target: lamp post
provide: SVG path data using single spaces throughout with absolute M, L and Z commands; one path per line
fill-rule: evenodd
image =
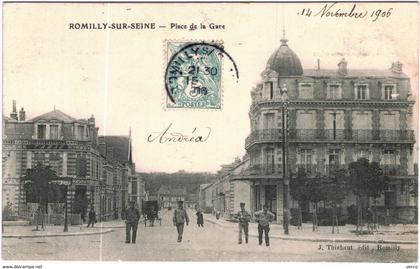
M 73 178 L 70 177 L 70 182 L 71 183 L 65 185 L 67 185 L 66 191 L 65 202 L 65 208 L 64 225 L 64 232 L 68 232 L 68 193 L 70 188 L 70 191 L 73 183 Z M 68 181 L 66 182 L 68 183 Z
M 283 222 L 284 234 L 289 235 L 289 189 L 288 164 L 288 146 L 287 129 L 288 127 L 286 123 L 287 119 L 287 109 L 289 101 L 289 97 L 288 99 L 286 84 L 283 84 L 283 87 L 281 89 L 282 113 L 282 159 L 283 163 L 282 167 L 283 175 Z

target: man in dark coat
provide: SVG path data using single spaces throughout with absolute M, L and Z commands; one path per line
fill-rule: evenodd
M 134 244 L 136 243 L 136 237 L 138 222 L 140 218 L 140 214 L 139 210 L 135 207 L 135 201 L 130 201 L 130 205 L 128 209 L 126 211 L 126 243 L 130 243 L 130 242 Z M 132 237 L 131 234 L 131 229 L 132 231 Z
M 198 227 L 204 227 L 203 225 L 204 221 L 203 218 L 203 214 L 201 210 L 202 209 L 198 209 L 196 214 L 197 218 L 197 223 Z
M 188 227 L 189 219 L 186 211 L 183 207 L 183 201 L 178 201 L 178 208 L 174 210 L 173 223 L 177 228 L 178 236 L 178 242 L 181 242 L 182 240 L 183 232 L 184 228 L 184 224 L 185 222 Z
M 96 221 L 96 213 L 93 208 L 91 208 L 88 215 L 89 219 L 87 227 L 90 227 L 91 224 L 93 228 Z

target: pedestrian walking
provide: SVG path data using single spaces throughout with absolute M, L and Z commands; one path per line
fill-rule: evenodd
M 203 225 L 204 223 L 203 214 L 201 210 L 202 209 L 198 209 L 196 214 L 197 218 L 197 223 L 198 227 L 204 227 Z
M 183 201 L 178 201 L 178 208 L 174 210 L 173 222 L 174 226 L 176 226 L 178 234 L 178 242 L 181 242 L 182 240 L 183 232 L 184 228 L 184 224 L 185 222 L 188 227 L 189 219 L 186 211 L 183 207 Z
M 85 222 L 85 218 L 86 212 L 85 210 L 82 210 L 81 215 L 82 224 L 86 223 Z
M 366 215 L 367 225 L 368 232 L 371 231 L 373 232 L 373 226 L 372 224 L 374 223 L 373 216 L 374 215 L 372 210 L 369 206 L 366 211 Z
M 148 212 L 148 217 L 147 217 L 149 221 L 149 226 L 153 226 L 152 227 L 154 226 L 154 222 L 156 214 L 156 211 L 154 209 L 150 209 L 149 214 Z
M 270 228 L 269 226 L 270 222 L 274 220 L 274 214 L 268 211 L 268 206 L 264 204 L 262 212 L 261 210 L 255 213 L 255 219 L 257 220 L 258 224 L 258 233 L 259 245 L 262 245 L 263 233 L 265 234 L 265 240 L 266 246 L 270 246 L 269 239 L 269 234 Z
M 89 212 L 88 214 L 88 218 L 89 218 L 87 227 L 90 227 L 91 224 L 93 228 L 94 226 L 94 225 L 96 222 L 96 213 L 93 208 L 94 207 L 92 207 Z
M 129 207 L 126 211 L 126 243 L 130 243 L 130 242 L 134 244 L 136 243 L 136 236 L 137 232 L 138 222 L 140 218 L 140 214 L 139 210 L 135 207 L 135 201 L 130 201 L 129 203 Z M 131 233 L 132 230 L 132 235 Z
M 242 231 L 244 232 L 245 236 L 245 242 L 248 243 L 248 231 L 249 223 L 251 219 L 251 215 L 245 209 L 245 203 L 241 202 L 240 205 L 240 210 L 236 215 L 237 220 L 238 218 L 239 224 L 239 237 L 238 244 L 242 244 Z

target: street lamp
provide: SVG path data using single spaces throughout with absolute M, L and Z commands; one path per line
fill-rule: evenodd
M 64 225 L 64 232 L 68 232 L 68 197 L 69 187 L 70 185 L 70 190 L 73 183 L 73 178 L 70 177 L 70 184 L 67 180 L 66 183 L 67 184 L 63 184 L 67 186 L 66 189 L 65 204 L 65 208 Z
M 286 128 L 289 128 L 286 124 L 287 116 L 287 109 L 289 101 L 289 97 L 288 97 L 286 84 L 283 84 L 283 87 L 281 89 L 282 113 L 282 157 L 283 163 L 282 167 L 283 173 L 283 222 L 284 234 L 289 235 L 289 178 L 287 174 L 287 163 L 288 165 L 287 154 L 288 149 L 287 147 L 288 141 Z

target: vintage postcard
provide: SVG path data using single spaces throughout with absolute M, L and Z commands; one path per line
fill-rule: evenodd
M 42 268 L 41 261 L 181 261 L 330 262 L 405 263 L 401 268 L 417 268 L 418 250 L 418 3 L 414 2 L 188 3 L 151 3 L 3 2 L 2 163 L 2 259 L 8 268 Z M 26 267 L 15 261 L 36 261 Z

